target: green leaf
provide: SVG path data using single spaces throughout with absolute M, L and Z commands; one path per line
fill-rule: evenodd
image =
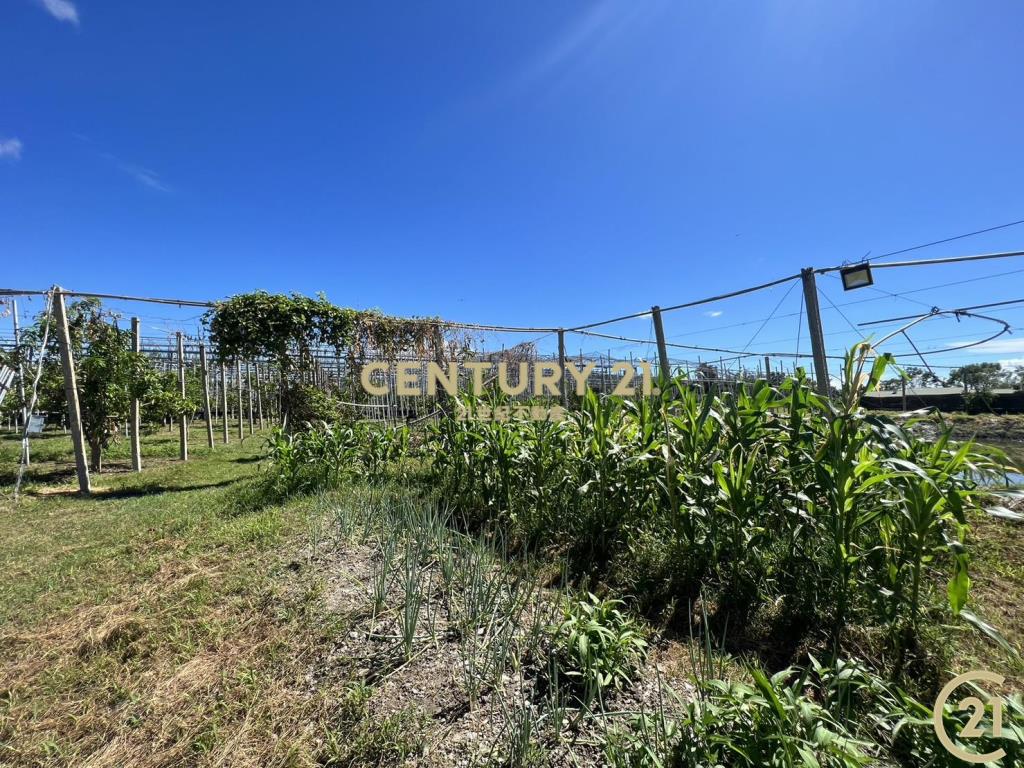
M 1013 657 L 1018 657 L 1019 655 L 1015 648 L 1004 638 L 1002 634 L 991 625 L 969 610 L 964 608 L 959 611 L 960 617 L 980 631 L 995 642 Z
M 954 613 L 960 613 L 966 604 L 970 586 L 970 580 L 965 556 L 957 556 L 954 561 L 954 573 L 947 586 L 947 592 L 950 606 Z

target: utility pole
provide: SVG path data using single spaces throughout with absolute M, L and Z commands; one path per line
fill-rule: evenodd
M 659 357 L 659 378 L 669 382 L 672 375 L 670 362 L 664 332 L 660 307 L 656 305 L 652 307 L 652 317 L 655 331 Z
M 18 311 L 18 305 L 16 299 L 12 299 L 13 319 L 13 328 L 15 349 L 18 359 L 18 395 L 22 405 L 22 428 L 27 427 L 29 417 L 28 404 L 26 397 L 24 367 L 20 346 L 20 335 Z M 30 466 L 30 452 L 29 443 L 26 438 L 22 443 L 23 448 L 22 463 L 26 466 Z
M 812 348 L 815 376 L 818 394 L 829 396 L 830 386 L 823 332 L 822 328 L 814 268 L 804 268 L 801 272 L 809 332 Z
M 55 285 L 53 302 L 56 319 L 58 339 L 68 412 L 68 420 L 70 427 L 80 493 L 87 496 L 91 493 L 90 477 L 86 460 L 80 410 L 67 314 L 62 289 Z
M 130 435 L 132 462 L 132 470 L 139 473 L 142 469 L 140 437 L 140 402 L 136 397 L 131 400 L 130 421 Z M 134 316 L 131 320 L 132 348 L 133 353 L 139 354 L 141 350 L 140 318 Z
M 184 353 L 183 334 L 179 330 L 176 335 L 177 345 L 179 389 L 181 397 L 184 399 L 186 395 L 186 383 Z M 183 462 L 188 460 L 188 426 L 187 415 L 183 409 L 179 416 L 179 426 L 180 458 Z

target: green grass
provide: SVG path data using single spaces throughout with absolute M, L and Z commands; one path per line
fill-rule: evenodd
M 14 506 L 9 497 L 0 502 L 6 508 L 0 523 L 5 546 L 0 551 L 0 623 L 27 625 L 68 607 L 91 601 L 100 602 L 136 580 L 151 577 L 167 558 L 191 558 L 217 544 L 229 546 L 254 542 L 272 545 L 282 532 L 284 523 L 278 511 L 270 510 L 232 517 L 238 506 L 235 489 L 254 474 L 260 437 L 211 450 L 193 445 L 191 461 L 185 463 L 164 458 L 170 441 L 177 452 L 177 439 L 159 435 L 145 437 L 144 462 L 150 464 L 141 475 L 118 468 L 92 476 L 93 497 L 79 498 L 68 466 L 71 459 L 70 440 L 61 434 L 33 441 L 34 464 L 27 473 L 21 502 Z M 43 485 L 38 480 L 59 474 L 59 485 Z M 5 459 L 12 448 L 5 439 Z
M 112 764 L 150 765 L 213 764 L 228 754 L 241 765 L 307 765 L 315 763 L 321 751 L 312 734 L 340 727 L 321 696 L 298 696 L 293 682 L 306 666 L 301 654 L 344 626 L 323 618 L 317 594 L 291 577 L 285 564 L 306 530 L 308 504 L 301 500 L 279 506 L 262 506 L 253 488 L 260 437 L 210 451 L 198 443 L 206 438 L 200 433 L 188 464 L 165 457 L 177 454 L 176 441 L 162 433 L 145 437 L 147 467 L 141 475 L 116 468 L 93 477 L 93 496 L 78 497 L 66 471 L 71 443 L 61 434 L 33 441 L 35 459 L 21 499 L 15 506 L 6 487 L 0 508 L 0 765 L 76 765 L 106 748 Z M 9 437 L 3 441 L 3 471 L 8 475 L 18 446 Z

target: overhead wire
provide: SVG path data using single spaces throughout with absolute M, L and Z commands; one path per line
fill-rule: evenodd
M 994 226 L 937 240 L 901 249 L 888 252 L 875 257 L 870 260 L 874 261 L 926 248 L 959 240 L 986 233 L 1024 224 L 1024 219 L 1022 219 Z
M 742 350 L 746 351 L 764 328 L 773 318 L 785 300 L 792 291 L 796 284 L 795 282 L 792 282 L 787 290 L 780 299 L 770 314 L 766 317 L 762 323 L 744 346 Z

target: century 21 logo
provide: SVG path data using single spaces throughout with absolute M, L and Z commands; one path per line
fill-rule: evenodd
M 985 754 L 976 754 L 967 752 L 957 746 L 946 731 L 943 716 L 944 707 L 949 697 L 957 688 L 965 683 L 979 681 L 1000 685 L 1004 682 L 1004 677 L 995 673 L 983 671 L 970 671 L 956 677 L 944 686 L 935 703 L 933 711 L 933 721 L 936 734 L 940 742 L 949 752 L 962 761 L 978 764 L 1001 759 L 1007 753 L 1001 748 Z M 979 725 L 986 712 L 986 703 L 975 696 L 968 696 L 959 701 L 957 711 L 971 711 L 971 717 L 957 736 L 961 739 L 968 740 L 985 736 L 985 730 Z M 988 697 L 992 708 L 992 724 L 991 735 L 996 738 L 1000 738 L 1002 734 L 1002 724 L 1003 702 L 997 697 Z

